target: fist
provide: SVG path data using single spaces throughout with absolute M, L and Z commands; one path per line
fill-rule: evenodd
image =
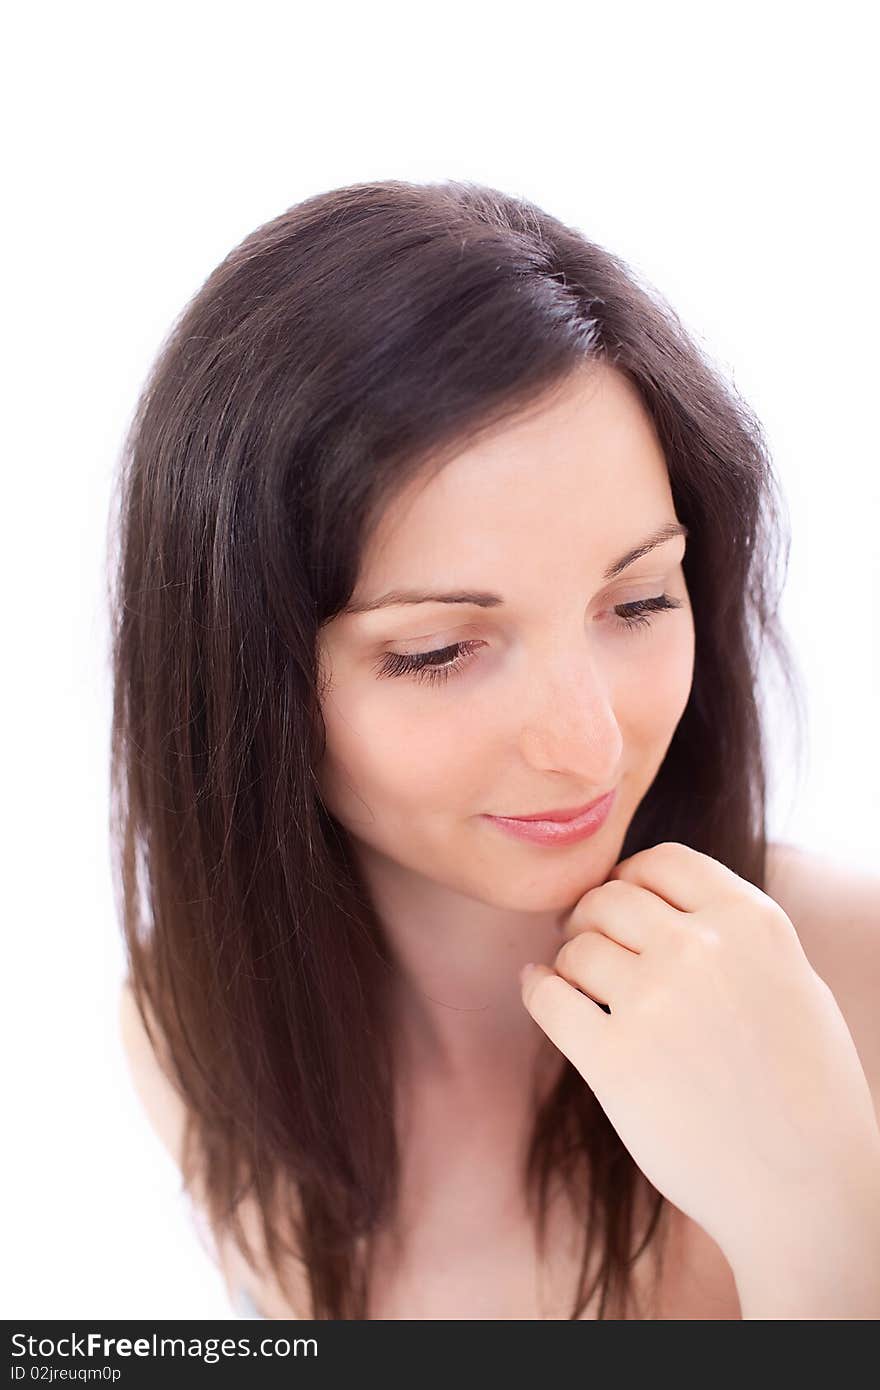
M 584 894 L 568 917 L 553 966 L 535 965 L 523 975 L 522 997 L 525 1008 L 582 1075 L 639 1167 L 660 1193 L 704 1228 L 733 1262 L 747 1242 L 758 1239 L 765 1219 L 817 1199 L 855 1163 L 880 1155 L 880 1137 L 870 1092 L 852 1037 L 831 991 L 811 967 L 791 920 L 770 897 L 717 861 L 686 846 L 667 841 L 618 864 L 606 882 Z

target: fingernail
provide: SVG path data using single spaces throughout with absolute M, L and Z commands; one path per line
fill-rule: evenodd
M 535 963 L 529 962 L 521 967 L 519 975 L 521 986 L 525 984 L 535 967 Z

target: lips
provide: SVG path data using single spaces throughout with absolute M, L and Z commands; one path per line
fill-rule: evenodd
M 555 812 L 546 812 L 538 817 L 509 817 L 487 816 L 486 820 L 499 830 L 520 840 L 539 845 L 560 847 L 581 841 L 596 833 L 607 820 L 616 795 L 616 788 L 591 804 L 579 814 L 557 808 Z
M 573 808 L 565 808 L 547 811 L 530 815 L 518 816 L 506 816 L 502 819 L 525 821 L 565 822 L 573 820 L 583 815 L 595 806 L 607 796 L 607 792 L 592 801 Z

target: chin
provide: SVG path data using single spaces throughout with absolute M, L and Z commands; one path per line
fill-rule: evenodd
M 498 891 L 487 898 L 484 883 L 482 891 L 476 896 L 496 907 L 513 912 L 542 914 L 569 911 L 588 891 L 605 883 L 618 860 L 617 855 L 607 851 L 590 863 L 581 862 L 581 866 L 571 865 L 563 873 L 557 868 L 556 872 L 533 873 L 526 882 L 518 886 L 514 876 L 509 874 L 498 886 Z

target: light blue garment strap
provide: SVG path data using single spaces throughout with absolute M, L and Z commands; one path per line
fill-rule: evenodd
M 235 1301 L 235 1309 L 240 1317 L 254 1319 L 266 1319 L 266 1315 L 260 1312 L 247 1289 L 240 1285 Z

